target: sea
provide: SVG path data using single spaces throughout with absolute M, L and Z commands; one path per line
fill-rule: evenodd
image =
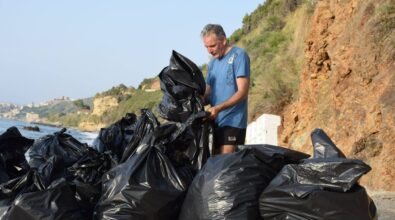
M 9 128 L 14 126 L 18 128 L 18 129 L 24 137 L 36 140 L 41 137 L 56 132 L 60 131 L 63 127 L 57 127 L 43 124 L 31 123 L 28 122 L 9 119 L 0 118 L 0 135 L 6 131 Z M 74 129 L 66 127 L 66 133 L 72 136 L 76 139 L 82 143 L 86 143 L 90 146 L 92 145 L 93 141 L 98 135 L 98 133 L 92 132 L 84 132 Z M 39 127 L 40 131 L 32 131 L 24 129 L 24 127 L 35 127 L 35 126 Z

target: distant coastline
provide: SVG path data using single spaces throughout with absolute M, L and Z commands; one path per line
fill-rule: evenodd
M 0 117 L 0 136 L 4 132 L 11 127 L 17 127 L 23 136 L 33 139 L 37 139 L 49 134 L 52 134 L 56 132 L 59 132 L 60 128 L 55 124 L 50 124 L 38 122 L 29 122 L 21 120 Z M 83 143 L 87 143 L 88 145 L 92 144 L 94 139 L 98 136 L 98 132 L 87 132 L 76 129 L 75 128 L 67 127 L 67 133 L 71 135 L 75 138 Z M 39 131 L 33 131 L 28 129 L 24 129 L 24 127 L 28 127 L 33 124 L 37 124 L 35 126 L 39 126 Z
M 44 122 L 35 121 L 23 120 L 19 118 L 15 118 L 3 117 L 0 116 L 0 119 L 6 120 L 10 120 L 22 122 L 27 123 L 38 125 L 42 125 L 44 126 L 60 128 L 64 126 L 63 125 L 59 123 L 59 124 Z

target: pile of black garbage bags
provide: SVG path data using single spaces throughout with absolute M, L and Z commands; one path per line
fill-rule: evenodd
M 160 116 L 168 121 L 161 123 L 149 109 L 142 109 L 140 115 L 130 113 L 110 126 L 101 130 L 91 146 L 78 141 L 63 129 L 35 140 L 24 138 L 15 126 L 0 135 L 0 220 L 7 219 L 108 219 L 181 220 L 208 219 L 375 219 L 376 208 L 365 189 L 358 184 L 358 179 L 372 168 L 359 160 L 347 159 L 323 131 L 318 129 L 312 132 L 314 156 L 281 147 L 268 145 L 240 145 L 236 153 L 211 156 L 213 145 L 213 126 L 207 118 L 202 98 L 205 90 L 204 78 L 199 68 L 187 58 L 173 50 L 169 65 L 160 72 L 161 88 L 164 94 L 158 108 Z

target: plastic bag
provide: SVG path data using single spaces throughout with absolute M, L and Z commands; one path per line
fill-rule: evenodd
M 127 113 L 123 118 L 106 128 L 102 128 L 99 133 L 98 137 L 94 141 L 92 145 L 93 148 L 102 153 L 106 151 L 111 151 L 116 157 L 118 161 L 120 160 L 128 143 L 129 143 L 134 133 L 136 120 L 136 115 L 132 113 Z
M 279 147 L 267 145 L 246 145 L 241 147 L 240 151 L 230 154 L 219 155 L 209 158 L 205 165 L 196 176 L 190 186 L 181 211 L 179 219 L 183 220 L 206 219 L 222 219 L 260 219 L 258 202 L 259 196 L 262 191 L 276 175 L 283 166 L 288 163 L 294 163 L 310 156 L 305 154 L 291 150 Z
M 133 153 L 140 144 L 142 140 L 147 134 L 151 132 L 159 126 L 160 124 L 155 116 L 150 109 L 141 109 L 141 114 L 138 118 L 135 124 L 134 128 L 134 132 L 126 146 L 120 161 L 121 163 L 127 160 L 132 153 Z
M 63 181 L 59 183 L 55 182 L 46 189 L 34 192 L 30 192 L 22 194 L 17 197 L 13 203 L 6 216 L 5 216 L 7 220 L 34 220 L 38 219 L 42 220 L 65 219 L 75 220 L 78 219 L 84 219 L 80 213 L 80 209 L 78 206 L 74 197 L 74 194 L 68 185 Z
M 0 185 L 0 220 L 7 219 L 6 217 L 11 206 L 16 197 L 24 193 L 37 191 L 45 189 L 47 182 L 39 175 L 37 171 L 33 170 L 29 170 L 26 174 L 17 178 L 8 181 Z
M 204 95 L 206 84 L 201 70 L 192 61 L 173 50 L 169 65 L 162 70 L 159 75 L 161 89 L 164 93 L 162 100 L 158 107 L 160 116 L 170 121 L 181 122 L 185 122 L 191 115 L 204 110 L 203 100 L 199 97 Z
M 50 180 L 54 180 L 61 177 L 65 177 L 65 173 L 66 169 L 72 165 L 88 152 L 88 146 L 81 143 L 70 135 L 65 133 L 67 129 L 62 129 L 60 132 L 56 132 L 52 135 L 47 135 L 37 140 L 34 144 L 27 152 L 30 158 L 28 162 L 31 168 L 37 169 L 45 178 Z
M 322 130 L 315 130 L 312 135 L 314 147 L 320 148 L 314 150 L 316 158 L 308 159 L 297 165 L 293 164 L 285 166 L 280 172 L 263 192 L 260 197 L 260 211 L 263 219 L 326 219 L 324 220 L 357 219 L 361 220 L 368 219 L 374 219 L 376 212 L 376 208 L 372 200 L 367 194 L 365 189 L 357 184 L 358 179 L 364 174 L 370 171 L 370 167 L 361 161 L 343 158 L 343 154 L 333 143 Z
M 311 136 L 313 147 L 314 152 L 313 157 L 316 158 L 346 158 L 344 154 L 340 151 L 327 135 L 322 129 L 315 129 L 311 134 Z
M 25 174 L 30 168 L 26 160 L 24 155 L 28 148 L 33 144 L 34 140 L 23 137 L 19 131 L 16 127 L 9 127 L 4 133 L 0 135 L 0 184 L 12 179 L 16 178 Z
M 185 153 L 189 158 L 191 164 L 197 171 L 201 169 L 212 154 L 213 146 L 213 140 L 214 126 L 212 121 L 208 121 L 198 123 L 190 128 L 193 135 L 193 140 L 187 149 Z M 208 116 L 206 113 L 204 117 Z
M 104 173 L 105 173 L 117 164 L 117 162 L 113 160 L 111 155 L 108 154 L 110 152 L 100 153 L 95 150 L 90 148 L 87 154 L 86 154 L 70 167 L 67 170 L 68 176 L 71 176 L 68 181 L 69 184 L 72 188 L 75 193 L 75 199 L 77 200 L 78 204 L 81 209 L 81 213 L 85 219 L 92 219 L 94 208 L 99 199 L 101 195 L 101 191 L 102 177 Z
M 183 133 L 181 124 L 172 123 L 160 126 L 152 132 L 147 134 L 144 138 L 142 142 L 128 159 L 123 163 L 118 165 L 103 176 L 103 194 L 96 208 L 95 217 L 99 219 L 144 219 L 148 220 L 152 219 L 177 219 L 179 209 L 185 196 L 186 190 L 193 177 L 193 169 L 186 166 L 175 166 L 165 152 L 167 147 L 164 145 L 171 145 L 175 139 Z
M 201 169 L 211 155 L 211 151 L 213 147 L 213 125 L 211 121 L 205 120 L 208 117 L 209 113 L 204 111 L 201 111 L 197 113 L 192 115 L 187 119 L 185 123 L 178 123 L 180 127 L 179 131 L 183 131 L 174 141 L 171 146 L 167 147 L 165 151 L 177 151 L 176 154 L 181 153 L 190 160 L 187 163 L 191 165 L 197 171 Z M 177 160 L 171 158 L 173 162 Z M 174 153 L 170 153 L 170 155 L 175 155 Z

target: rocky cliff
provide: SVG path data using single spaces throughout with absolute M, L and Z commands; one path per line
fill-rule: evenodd
M 101 116 L 108 111 L 117 107 L 119 103 L 115 96 L 109 96 L 109 95 L 107 96 L 94 98 L 93 103 L 93 108 L 92 115 Z
M 395 6 L 395 0 L 324 0 L 317 3 L 305 43 L 305 61 L 300 78 L 299 95 L 297 100 L 286 107 L 282 112 L 283 124 L 280 133 L 280 139 L 281 145 L 311 153 L 310 133 L 315 127 L 324 129 L 341 150 L 349 157 L 362 159 L 372 167 L 372 171 L 362 179 L 362 184 L 374 190 L 395 190 L 395 150 L 394 146 L 395 140 Z
M 151 91 L 156 91 L 160 90 L 160 80 L 158 76 L 155 77 L 150 79 L 145 79 L 139 86 L 140 89 L 143 90 L 150 92 Z

